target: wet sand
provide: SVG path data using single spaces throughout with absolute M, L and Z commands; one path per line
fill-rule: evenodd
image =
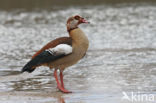
M 110 92 L 102 93 L 95 93 L 77 92 L 68 94 L 64 94 L 58 91 L 57 92 L 55 91 L 51 92 L 47 91 L 37 92 L 26 92 L 21 91 L 17 92 L 13 91 L 15 92 L 1 92 L 0 95 L 0 103 L 15 103 L 13 102 L 20 103 L 117 103 L 115 102 L 120 103 L 155 103 L 155 101 L 141 101 L 137 100 L 131 101 L 126 99 L 122 99 L 123 94 L 122 96 L 120 93 L 108 93 Z M 156 96 L 154 97 L 155 99 L 156 97 Z

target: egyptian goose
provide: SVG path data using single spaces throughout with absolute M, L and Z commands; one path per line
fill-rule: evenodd
M 71 93 L 71 92 L 64 88 L 63 75 L 63 73 L 64 69 L 75 64 L 81 59 L 84 57 L 87 51 L 89 44 L 88 38 L 86 37 L 84 33 L 78 26 L 79 24 L 86 23 L 90 23 L 87 21 L 82 17 L 78 15 L 70 17 L 67 21 L 67 25 L 66 23 L 68 34 L 69 32 L 69 37 L 61 37 L 54 40 L 50 42 L 33 55 L 31 60 L 23 67 L 22 72 L 26 72 L 25 71 L 30 73 L 34 71 L 36 67 L 41 66 L 47 66 L 51 69 L 54 68 L 54 76 L 56 80 L 58 89 L 62 92 L 65 93 Z M 57 70 L 61 71 L 60 72 L 60 82 L 57 75 Z

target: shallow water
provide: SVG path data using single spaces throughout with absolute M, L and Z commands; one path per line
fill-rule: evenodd
M 6 102 L 10 103 L 14 100 L 20 103 L 26 101 L 30 103 L 33 101 L 40 103 L 46 102 L 63 103 L 65 102 L 70 103 L 112 103 L 121 102 L 125 103 L 129 101 L 122 101 L 123 92 L 131 93 L 132 92 L 156 95 L 156 57 L 155 59 L 156 51 L 156 6 L 149 4 L 125 4 L 117 5 L 112 5 L 91 6 L 76 8 L 73 7 L 49 11 L 47 10 L 38 10 L 30 12 L 22 10 L 6 11 L 0 11 L 0 52 L 0 99 L 2 103 Z M 53 77 L 53 71 L 48 69 L 47 67 L 41 67 L 31 74 L 26 73 L 20 74 L 21 69 L 29 60 L 33 54 L 48 42 L 58 37 L 67 35 L 65 24 L 68 17 L 75 14 L 79 14 L 87 18 L 92 23 L 88 25 L 85 24 L 80 26 L 80 27 L 88 37 L 90 42 L 90 46 L 87 55 L 77 64 L 65 70 L 64 74 L 65 84 L 66 88 L 74 92 L 71 94 L 62 94 L 57 90 L 55 81 Z M 142 102 L 146 103 L 146 101 Z

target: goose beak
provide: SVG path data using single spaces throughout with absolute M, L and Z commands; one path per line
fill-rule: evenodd
M 90 24 L 89 23 L 91 22 L 89 22 L 83 18 L 79 21 L 82 23 Z

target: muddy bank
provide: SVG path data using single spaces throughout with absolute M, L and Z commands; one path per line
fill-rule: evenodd
M 154 0 L 84 0 L 86 1 L 82 0 L 61 0 L 63 1 L 57 0 L 46 0 L 42 1 L 36 0 L 13 0 L 15 1 L 9 0 L 1 0 L 0 3 L 0 10 L 11 10 L 18 9 L 16 10 L 21 9 L 29 10 L 40 9 L 54 9 L 54 10 L 58 8 L 73 6 L 79 7 L 80 6 L 88 6 L 103 5 L 110 4 L 108 5 L 116 4 L 125 3 L 123 4 L 128 3 L 152 3 L 150 4 L 156 3 L 156 1 Z

